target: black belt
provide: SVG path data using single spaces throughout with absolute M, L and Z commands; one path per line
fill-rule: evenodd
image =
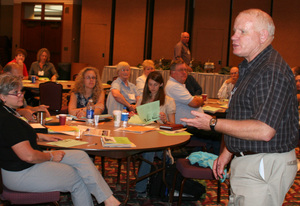
M 233 154 L 237 157 L 239 157 L 248 155 L 252 155 L 257 154 L 259 153 L 249 151 L 246 151 L 242 152 L 237 152 Z

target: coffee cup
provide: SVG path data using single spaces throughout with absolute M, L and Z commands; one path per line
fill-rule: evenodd
M 59 121 L 60 125 L 65 125 L 66 124 L 66 120 L 67 116 L 66 114 L 59 114 Z

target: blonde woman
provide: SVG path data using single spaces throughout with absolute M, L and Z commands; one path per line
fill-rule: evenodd
M 142 96 L 143 91 L 145 84 L 145 82 L 150 72 L 155 71 L 155 66 L 153 61 L 151 60 L 144 60 L 144 62 L 142 64 L 143 68 L 144 72 L 143 70 L 143 75 L 139 76 L 136 80 L 136 84 L 137 90 L 140 96 Z
M 104 104 L 105 94 L 102 88 L 102 84 L 100 78 L 99 72 L 96 68 L 92 67 L 86 67 L 80 71 L 76 78 L 74 88 L 71 90 L 70 101 L 68 106 L 69 114 L 73 115 L 78 117 L 78 118 L 87 116 L 86 115 L 86 106 L 90 98 L 91 100 L 92 98 L 94 105 L 95 103 L 95 114 L 101 114 L 104 110 Z

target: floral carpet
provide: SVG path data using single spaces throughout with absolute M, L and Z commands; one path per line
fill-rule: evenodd
M 120 185 L 116 184 L 117 180 L 117 168 L 118 170 L 117 160 L 107 158 L 105 164 L 105 179 L 113 191 L 116 198 L 122 201 L 124 200 L 126 195 L 125 191 L 126 179 L 125 170 L 124 166 L 126 162 L 122 160 L 122 171 L 120 179 Z M 228 188 L 227 184 L 223 183 L 221 185 L 221 201 L 219 205 L 217 202 L 217 182 L 207 180 L 206 183 L 207 189 L 206 193 L 205 198 L 197 201 L 183 201 L 182 204 L 184 206 L 198 206 L 227 205 L 228 201 Z M 132 185 L 130 191 L 130 196 L 127 205 L 132 206 L 151 206 L 149 205 L 158 206 L 163 206 L 168 205 L 168 203 L 154 198 L 137 198 L 134 189 L 134 185 Z M 286 196 L 283 206 L 291 206 L 300 205 L 300 172 L 298 172 L 293 185 Z M 73 206 L 69 193 L 61 193 L 61 199 L 58 203 L 62 206 Z M 95 163 L 97 168 L 101 171 L 101 159 L 96 157 Z M 300 160 L 300 153 L 298 148 L 297 151 L 297 156 Z M 129 178 L 134 179 L 132 172 Z M 171 205 L 177 205 L 175 202 Z M 96 200 L 94 205 L 97 205 Z

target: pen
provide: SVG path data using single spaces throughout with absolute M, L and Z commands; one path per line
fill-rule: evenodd
M 98 143 L 96 143 L 87 145 L 88 146 L 98 145 L 96 144 Z

